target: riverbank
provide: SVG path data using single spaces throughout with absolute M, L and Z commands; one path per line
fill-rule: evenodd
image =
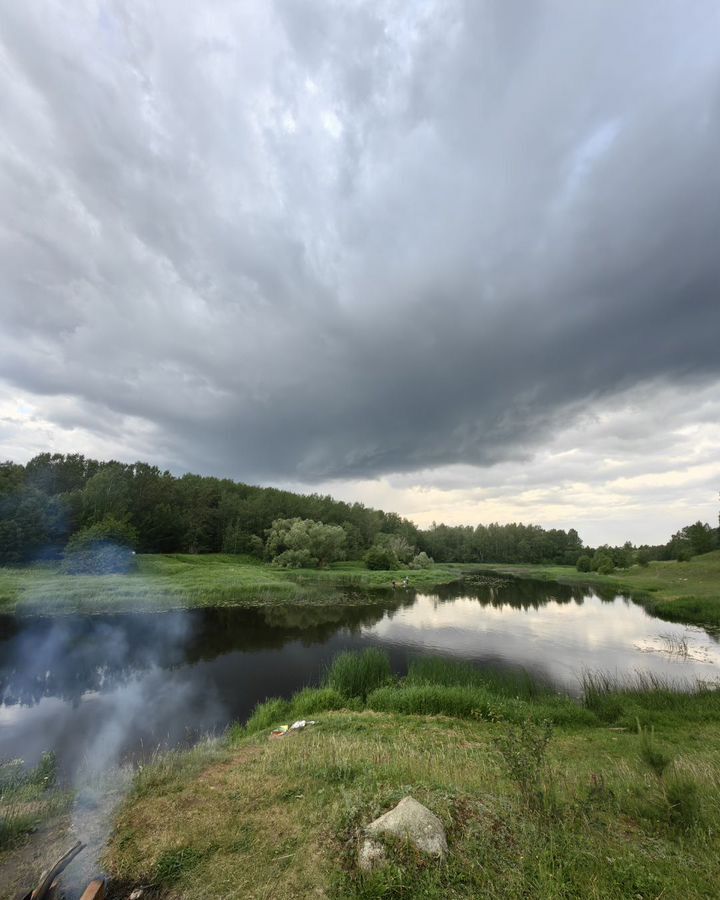
M 453 564 L 434 565 L 427 569 L 388 571 L 370 571 L 360 562 L 335 563 L 325 569 L 281 569 L 249 557 L 219 554 L 197 555 L 183 554 L 161 555 L 137 555 L 137 570 L 127 575 L 68 575 L 61 572 L 58 564 L 38 564 L 22 567 L 0 567 L 0 613 L 23 615 L 58 615 L 70 613 L 97 613 L 162 610 L 185 608 L 235 606 L 264 606 L 276 604 L 356 602 L 362 595 L 392 591 L 393 579 L 399 587 L 406 576 L 410 589 L 426 591 L 456 581 L 476 567 Z
M 488 678 L 467 666 L 421 661 L 403 682 L 386 680 L 380 660 L 348 658 L 322 689 L 301 691 L 292 701 L 272 701 L 259 708 L 246 727 L 236 726 L 225 739 L 161 757 L 140 772 L 119 815 L 104 861 L 119 897 L 138 885 L 151 885 L 153 898 L 194 898 L 199 896 L 377 898 L 564 898 L 711 897 L 720 890 L 720 694 L 708 690 L 679 696 L 660 684 L 640 683 L 621 691 L 599 679 L 588 683 L 584 704 L 556 696 L 529 681 Z M 439 816 L 447 830 L 450 853 L 446 863 L 433 862 L 398 842 L 389 846 L 390 866 L 369 876 L 358 871 L 357 852 L 363 826 L 410 794 Z M 298 717 L 317 719 L 318 724 L 277 740 L 268 739 L 272 728 Z
M 720 626 L 720 551 L 714 551 L 683 562 L 672 561 L 651 563 L 646 567 L 635 566 L 629 569 L 618 570 L 611 575 L 578 572 L 574 567 L 524 564 L 480 564 L 476 567 L 483 571 L 574 585 L 595 586 L 630 595 L 645 606 L 651 613 L 669 621 L 710 626 Z

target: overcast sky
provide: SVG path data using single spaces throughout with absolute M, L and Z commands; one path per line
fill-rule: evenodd
M 286 0 L 179 4 L 170 0 L 0 0 L 0 456 L 22 461 L 43 450 L 73 451 L 310 490 L 397 510 L 421 524 L 523 520 L 578 529 L 588 543 L 666 540 L 674 529 L 700 518 L 716 523 L 720 464 L 720 7 L 715 0 L 512 0 L 449 2 Z

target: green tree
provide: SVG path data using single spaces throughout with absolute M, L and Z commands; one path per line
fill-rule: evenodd
M 0 465 L 0 564 L 12 564 L 26 562 L 42 557 L 46 558 L 58 555 L 66 536 L 68 524 L 67 507 L 62 496 L 49 496 L 27 482 L 24 467 L 8 462 Z
M 345 530 L 339 525 L 328 525 L 314 520 L 295 517 L 290 519 L 275 519 L 269 531 L 266 547 L 267 556 L 277 565 L 292 567 L 322 567 L 343 557 L 346 538 Z

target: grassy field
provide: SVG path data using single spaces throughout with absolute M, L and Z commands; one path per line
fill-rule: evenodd
M 714 551 L 685 562 L 653 562 L 647 567 L 636 566 L 604 576 L 593 573 L 580 573 L 573 567 L 564 566 L 483 564 L 478 568 L 511 575 L 572 584 L 592 584 L 631 594 L 634 598 L 642 601 L 649 611 L 667 620 L 716 626 L 720 625 L 720 551 Z
M 457 580 L 465 567 L 454 565 L 436 565 L 426 570 L 370 571 L 360 562 L 337 563 L 320 570 L 285 570 L 262 563 L 252 558 L 218 554 L 208 555 L 175 554 L 171 555 L 138 555 L 137 571 L 127 575 L 65 575 L 53 564 L 40 564 L 19 568 L 0 567 L 0 612 L 23 614 L 59 614 L 75 612 L 92 613 L 234 605 L 263 605 L 288 602 L 351 602 L 354 596 L 374 591 L 391 589 L 393 579 L 399 582 L 406 576 L 412 588 L 426 589 Z
M 159 757 L 139 773 L 119 816 L 105 859 L 119 898 L 141 883 L 153 898 L 241 897 L 246 898 L 539 898 L 712 898 L 720 894 L 720 693 L 706 690 L 682 697 L 658 683 L 638 682 L 620 690 L 600 678 L 588 682 L 585 703 L 559 698 L 526 679 L 487 678 L 468 667 L 439 662 L 419 663 L 403 682 L 388 680 L 380 660 L 346 657 L 330 671 L 324 688 L 303 691 L 291 701 L 272 701 L 258 709 L 246 727 L 236 726 L 225 739 Z M 358 871 L 356 856 L 363 826 L 409 794 L 432 809 L 446 826 L 450 851 L 446 863 L 432 862 L 399 841 L 388 844 L 390 865 L 369 876 Z M 299 715 L 316 717 L 318 725 L 278 740 L 269 740 L 269 729 Z

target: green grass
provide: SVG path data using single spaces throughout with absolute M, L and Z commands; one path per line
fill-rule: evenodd
M 13 760 L 0 763 L 0 850 L 5 850 L 13 845 L 43 822 L 54 816 L 67 807 L 71 795 L 58 789 L 56 783 L 55 760 L 53 754 L 45 753 L 35 769 L 25 770 L 22 760 Z
M 669 621 L 714 626 L 720 626 L 720 551 L 714 551 L 685 562 L 652 562 L 646 567 L 634 566 L 630 569 L 618 570 L 611 575 L 599 575 L 595 573 L 581 573 L 569 566 L 483 564 L 479 566 L 481 570 L 562 583 L 590 585 L 632 595 L 634 599 L 640 601 L 652 614 Z
M 386 653 L 376 648 L 369 648 L 361 652 L 343 652 L 335 657 L 327 673 L 325 684 L 346 699 L 357 698 L 366 700 L 370 693 L 390 680 L 391 676 L 390 662 Z
M 581 712 L 578 718 L 549 725 L 542 715 L 551 699 L 545 688 L 525 690 L 525 699 L 510 697 L 508 684 L 459 664 L 417 663 L 408 676 L 346 703 L 356 709 L 333 709 L 344 697 L 332 688 L 306 689 L 289 701 L 273 701 L 257 710 L 247 728 L 236 726 L 223 741 L 160 757 L 138 775 L 134 788 L 121 811 L 105 859 L 106 870 L 123 886 L 153 885 L 154 896 L 180 899 L 204 896 L 367 898 L 486 898 L 490 900 L 592 898 L 715 897 L 720 887 L 720 696 L 699 690 L 674 698 L 669 687 L 647 681 L 618 687 L 604 677 L 587 684 L 585 701 L 563 700 Z M 450 851 L 446 863 L 432 863 L 401 842 L 388 842 L 389 866 L 370 876 L 358 871 L 356 859 L 363 826 L 409 794 L 432 809 L 446 826 Z M 656 721 L 630 728 L 609 727 L 591 708 L 614 694 L 621 707 L 640 703 L 652 711 L 654 697 L 659 699 Z M 269 729 L 294 718 L 301 706 L 305 712 L 317 712 L 318 725 L 275 741 L 268 740 Z M 518 716 L 477 717 L 463 699 L 481 694 Z M 377 697 L 391 698 L 384 711 L 360 707 L 377 705 Z M 395 705 L 401 695 L 407 708 Z
M 393 572 L 368 571 L 361 562 L 338 563 L 321 570 L 283 570 L 247 557 L 219 554 L 198 555 L 175 554 L 171 555 L 138 555 L 136 572 L 125 575 L 64 575 L 57 564 L 39 564 L 23 567 L 0 567 L 0 612 L 23 614 L 60 614 L 76 612 L 110 612 L 238 605 L 251 606 L 293 603 L 321 604 L 358 601 L 370 593 L 392 591 L 392 581 L 408 577 L 411 589 L 427 589 L 452 582 L 461 577 L 463 567 L 455 565 L 437 565 L 428 570 L 405 570 Z M 394 595 L 401 596 L 404 589 L 398 588 Z

